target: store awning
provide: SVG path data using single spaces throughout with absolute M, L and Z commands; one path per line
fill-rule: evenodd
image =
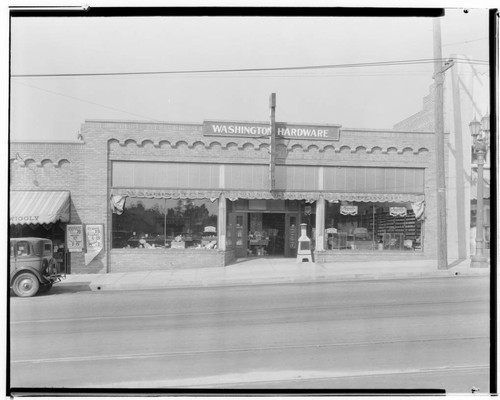
M 159 189 L 113 188 L 110 193 L 114 196 L 153 198 L 182 199 L 201 199 L 205 198 L 214 201 L 223 193 L 227 199 L 233 201 L 239 199 L 256 199 L 279 200 L 303 200 L 311 202 L 318 200 L 321 197 L 328 201 L 384 202 L 409 202 L 414 203 L 424 200 L 424 195 L 415 193 L 344 193 L 321 191 L 268 191 L 249 190 L 245 191 L 237 190 L 191 190 L 175 189 L 163 190 Z M 111 207 L 114 213 L 115 211 L 113 204 Z
M 68 222 L 70 214 L 70 191 L 10 191 L 10 224 L 46 224 L 53 223 L 59 220 L 63 222 Z

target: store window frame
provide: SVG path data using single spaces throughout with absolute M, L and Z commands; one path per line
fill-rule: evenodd
M 339 212 L 342 202 L 327 203 L 325 207 L 325 219 L 324 250 L 329 251 L 341 251 L 348 250 L 372 252 L 387 251 L 400 251 L 404 252 L 409 250 L 423 252 L 423 243 L 424 229 L 423 222 L 416 219 L 410 203 L 406 202 L 399 203 L 379 202 L 374 203 L 356 202 L 343 202 L 347 205 L 356 205 L 360 207 L 355 215 L 343 215 Z M 406 214 L 399 216 L 390 216 L 390 207 L 406 207 Z
M 111 224 L 111 246 L 112 250 L 123 249 L 159 249 L 167 251 L 173 249 L 193 249 L 214 250 L 218 249 L 219 237 L 218 238 L 219 199 L 212 200 L 208 199 L 182 199 L 160 198 L 126 197 L 124 211 L 121 215 L 113 213 Z

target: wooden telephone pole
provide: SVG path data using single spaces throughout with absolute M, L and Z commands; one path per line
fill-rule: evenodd
M 443 96 L 444 70 L 442 61 L 441 40 L 441 30 L 439 18 L 435 18 L 433 22 L 434 50 L 434 57 L 435 61 L 434 66 L 435 94 L 434 119 L 436 166 L 437 209 L 437 243 L 438 269 L 448 269 L 447 254 L 447 233 L 446 210 L 446 188 L 445 165 L 444 138 L 444 103 Z
M 269 171 L 270 191 L 275 191 L 275 177 L 276 143 L 276 124 L 275 120 L 276 98 L 276 94 L 272 93 L 270 97 L 270 121 L 271 123 L 269 152 L 270 156 Z

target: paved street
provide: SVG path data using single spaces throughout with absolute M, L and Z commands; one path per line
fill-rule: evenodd
M 353 388 L 430 388 L 469 393 L 472 386 L 479 387 L 484 394 L 489 389 L 489 279 L 485 277 L 445 278 L 208 288 L 95 292 L 56 287 L 48 294 L 26 299 L 11 297 L 11 387 L 101 388 L 293 388 L 326 389 Z

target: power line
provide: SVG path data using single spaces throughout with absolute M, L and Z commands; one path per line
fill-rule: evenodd
M 489 38 L 487 37 L 484 37 L 480 38 L 471 40 L 458 42 L 450 43 L 443 44 L 442 47 L 452 46 L 454 45 L 470 43 L 485 40 Z
M 155 122 L 160 122 L 159 120 L 139 114 L 119 109 L 90 101 L 86 100 L 76 97 L 53 91 L 35 86 L 18 82 L 15 83 L 36 89 L 56 95 L 62 96 L 68 98 L 78 101 L 101 107 L 131 115 L 137 116 Z
M 432 59 L 425 59 L 405 60 L 378 62 L 338 64 L 333 64 L 306 66 L 272 67 L 260 68 L 226 69 L 190 70 L 156 71 L 126 72 L 109 72 L 87 73 L 63 73 L 41 74 L 12 74 L 11 77 L 16 78 L 29 78 L 52 77 L 85 77 L 108 76 L 123 76 L 146 75 L 203 74 L 237 72 L 242 73 L 255 72 L 278 71 L 316 70 L 323 69 L 346 68 L 375 67 L 381 67 L 407 65 L 430 64 L 439 60 Z M 459 63 L 478 64 L 482 64 L 487 65 L 487 61 L 481 60 L 472 60 L 461 58 L 455 58 L 454 61 Z M 440 61 L 445 62 L 449 60 L 444 58 Z

